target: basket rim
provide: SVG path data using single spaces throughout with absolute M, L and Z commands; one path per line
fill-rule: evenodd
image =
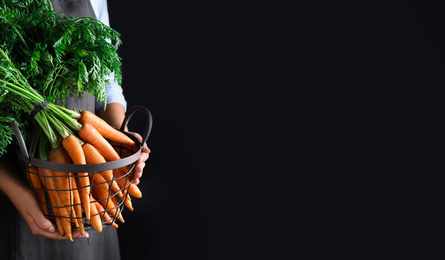
M 31 156 L 27 157 L 17 148 L 16 152 L 19 159 L 24 163 L 33 165 L 38 167 L 55 171 L 68 172 L 76 173 L 89 172 L 101 172 L 115 169 L 123 167 L 131 164 L 135 162 L 140 158 L 142 146 L 137 139 L 137 138 L 130 134 L 125 132 L 122 132 L 131 138 L 139 147 L 138 151 L 131 155 L 116 161 L 112 161 L 104 163 L 96 164 L 65 164 L 52 162 L 39 159 Z

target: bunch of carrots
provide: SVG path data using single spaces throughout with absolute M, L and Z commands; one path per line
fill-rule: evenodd
M 118 151 L 110 144 L 114 142 L 121 144 L 120 149 L 125 150 L 138 149 L 134 141 L 123 133 L 115 129 L 93 113 L 86 111 L 79 112 L 49 101 L 47 97 L 38 90 L 30 85 L 28 80 L 14 64 L 7 53 L 0 48 L 0 102 L 0 109 L 7 112 L 8 118 L 20 125 L 25 127 L 24 134 L 26 143 L 31 143 L 30 155 L 37 157 L 42 160 L 63 164 L 98 164 L 121 159 Z M 123 218 L 118 203 L 123 200 L 128 208 L 132 210 L 130 195 L 137 198 L 141 198 L 141 193 L 137 186 L 131 183 L 128 178 L 131 170 L 129 166 L 114 170 L 97 173 L 76 173 L 52 171 L 48 169 L 34 168 L 30 166 L 28 172 L 30 184 L 35 187 L 36 195 L 42 207 L 43 212 L 49 217 L 54 216 L 59 232 L 72 240 L 72 227 L 79 227 L 80 231 L 84 232 L 85 224 L 83 220 L 88 220 L 93 228 L 100 232 L 102 228 L 102 221 L 117 226 L 114 222 L 116 218 L 123 222 Z M 3 135 L 9 137 L 2 140 L 0 148 L 7 145 L 12 137 Z M 0 132 L 7 133 L 11 132 L 0 124 Z M 36 131 L 35 135 L 31 133 L 32 129 Z M 34 142 L 38 139 L 39 143 Z
M 85 220 L 89 221 L 91 225 L 96 231 L 101 232 L 103 223 L 118 227 L 114 220 L 119 219 L 123 224 L 122 209 L 121 205 L 124 203 L 126 207 L 133 211 L 130 195 L 137 198 L 141 198 L 142 194 L 138 187 L 132 183 L 131 174 L 132 168 L 128 165 L 121 168 L 99 172 L 87 172 L 79 173 L 61 172 L 29 165 L 27 171 L 28 181 L 33 188 L 43 213 L 48 217 L 53 217 L 60 234 L 65 235 L 72 241 L 72 228 L 79 228 L 81 235 L 85 230 Z M 77 133 L 70 131 L 63 133 L 63 138 L 59 145 L 55 144 L 49 151 L 48 157 L 44 159 L 51 162 L 63 164 L 99 164 L 119 160 L 123 157 L 132 154 L 137 145 L 131 138 L 111 126 L 93 113 L 86 111 L 81 111 L 75 120 L 80 125 Z
M 20 127 L 25 143 L 30 144 L 30 156 L 60 164 L 98 164 L 121 159 L 122 151 L 133 151 L 139 148 L 132 139 L 109 125 L 94 114 L 86 111 L 79 112 L 57 104 L 64 103 L 66 96 L 80 96 L 89 92 L 106 106 L 106 84 L 114 71 L 114 81 L 121 82 L 120 58 L 117 54 L 117 48 L 121 41 L 117 32 L 93 18 L 76 18 L 56 14 L 49 1 L 12 1 L 2 1 L 0 8 L 0 112 L 0 157 L 7 152 L 7 148 L 11 143 L 13 131 L 9 123 L 13 122 Z M 141 198 L 141 193 L 137 186 L 131 183 L 131 167 L 127 166 L 105 172 L 61 172 L 39 167 L 29 166 L 26 174 L 46 215 L 54 220 L 60 233 L 72 240 L 71 228 L 79 228 L 82 235 L 88 220 L 94 229 L 101 232 L 103 222 L 116 226 L 115 219 L 123 220 L 120 203 L 132 210 L 130 196 Z M 119 145 L 112 145 L 113 141 Z

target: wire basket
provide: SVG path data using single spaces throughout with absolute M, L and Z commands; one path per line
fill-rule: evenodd
M 82 189 L 89 186 L 90 191 L 89 198 L 94 194 L 95 186 L 104 185 L 108 185 L 108 196 L 94 199 L 90 202 L 95 204 L 99 203 L 102 207 L 97 206 L 97 212 L 91 212 L 90 219 L 98 215 L 100 216 L 102 225 L 112 225 L 121 215 L 127 200 L 131 200 L 128 191 L 133 180 L 132 172 L 135 167 L 137 160 L 140 158 L 142 145 L 146 142 L 151 131 L 152 125 L 152 117 L 150 112 L 146 107 L 140 106 L 136 106 L 128 110 L 120 130 L 137 144 L 130 148 L 118 143 L 110 142 L 114 148 L 117 148 L 118 153 L 122 159 L 98 164 L 64 164 L 51 162 L 32 157 L 29 154 L 22 135 L 18 127 L 15 123 L 12 124 L 18 144 L 17 155 L 21 164 L 23 172 L 30 188 L 35 192 L 37 200 L 40 204 L 41 208 L 48 211 L 43 214 L 55 224 L 56 219 L 70 218 L 71 223 L 76 227 L 78 219 L 82 219 L 85 229 L 92 229 L 92 224 L 87 219 L 83 210 L 81 217 L 75 214 L 75 208 L 83 203 L 74 203 L 73 191 Z M 126 127 L 131 117 L 138 111 L 143 112 L 147 120 L 145 129 L 141 143 L 132 135 L 123 131 Z M 70 197 L 70 204 L 59 206 L 52 205 L 50 194 L 54 192 L 68 192 Z M 50 181 L 50 178 L 60 178 L 62 177 L 68 177 L 69 189 L 48 189 L 46 183 Z M 97 176 L 106 171 L 112 171 L 112 180 L 97 181 Z M 31 178 L 37 176 L 44 185 L 43 187 L 34 187 Z M 79 186 L 79 178 L 90 178 L 90 185 L 84 186 Z M 119 190 L 112 190 L 112 182 L 119 182 L 124 184 L 119 186 Z M 70 212 L 69 216 L 57 214 L 63 208 Z M 48 176 L 48 170 L 55 171 L 63 174 Z M 88 176 L 81 176 L 76 174 L 79 173 L 88 173 Z M 37 195 L 38 193 L 43 194 L 41 200 Z M 125 167 L 127 171 L 122 171 Z

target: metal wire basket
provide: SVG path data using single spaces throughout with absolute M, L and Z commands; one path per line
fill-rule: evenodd
M 126 200 L 130 200 L 128 189 L 133 179 L 132 173 L 137 161 L 141 155 L 141 148 L 148 138 L 152 127 L 152 116 L 150 112 L 146 107 L 140 106 L 136 106 L 128 110 L 120 130 L 134 141 L 137 144 L 130 149 L 121 144 L 111 143 L 118 151 L 122 159 L 98 164 L 64 164 L 51 162 L 32 157 L 30 156 L 22 135 L 17 125 L 12 123 L 18 144 L 17 155 L 21 163 L 22 169 L 29 186 L 35 193 L 42 192 L 45 194 L 46 202 L 37 198 L 39 203 L 48 209 L 47 213 L 44 212 L 47 218 L 54 222 L 59 218 L 70 218 L 71 223 L 76 223 L 75 219 L 82 219 L 85 228 L 91 229 L 91 222 L 87 220 L 84 211 L 81 217 L 74 214 L 74 207 L 82 203 L 73 203 L 68 205 L 58 206 L 52 205 L 49 192 L 69 192 L 70 196 L 70 201 L 72 201 L 72 191 L 85 188 L 85 186 L 80 187 L 72 180 L 78 181 L 78 178 L 83 178 L 87 176 L 79 176 L 75 173 L 88 173 L 88 178 L 90 178 L 90 192 L 89 196 L 91 197 L 94 186 L 106 184 L 110 187 L 107 198 L 97 199 L 90 202 L 93 203 L 99 202 L 103 206 L 102 210 L 97 209 L 97 213 L 91 214 L 90 219 L 98 214 L 100 216 L 103 225 L 112 225 L 123 211 Z M 123 131 L 126 127 L 131 117 L 138 111 L 144 113 L 146 117 L 146 125 L 144 133 L 142 137 L 142 144 L 134 136 Z M 68 177 L 69 189 L 48 189 L 46 184 L 41 188 L 35 187 L 30 180 L 33 175 L 37 175 L 45 184 L 49 178 Z M 101 182 L 95 182 L 95 175 L 111 169 L 113 176 L 112 180 Z M 124 180 L 124 184 L 119 191 L 112 191 L 111 186 L 113 181 L 117 181 L 120 179 Z M 56 214 L 59 208 L 70 208 L 71 215 L 68 217 Z M 45 173 L 49 170 L 66 173 L 65 175 L 51 176 Z M 128 170 L 118 175 L 116 174 L 117 169 L 127 168 Z M 114 206 L 110 207 L 111 203 Z

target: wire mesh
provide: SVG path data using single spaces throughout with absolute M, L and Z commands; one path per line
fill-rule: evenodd
M 112 225 L 118 218 L 123 222 L 121 214 L 125 207 L 131 207 L 130 186 L 133 179 L 133 171 L 141 154 L 142 144 L 146 142 L 150 134 L 153 122 L 151 113 L 146 107 L 140 106 L 133 106 L 126 114 L 120 130 L 137 144 L 129 148 L 122 144 L 113 142 L 108 140 L 117 151 L 122 159 L 99 164 L 88 164 L 84 165 L 74 164 L 63 164 L 46 161 L 36 158 L 30 156 L 26 145 L 17 124 L 11 123 L 18 143 L 17 154 L 22 166 L 24 175 L 31 189 L 35 192 L 38 202 L 47 218 L 54 222 L 61 219 L 69 219 L 76 229 L 76 222 L 82 219 L 85 229 L 92 229 L 92 223 L 86 219 L 85 212 L 81 210 L 81 216 L 77 216 L 74 209 L 83 203 L 74 203 L 75 196 L 77 192 L 84 188 L 89 187 L 89 197 L 94 198 L 90 201 L 90 205 L 97 205 L 99 209 L 90 216 L 90 219 L 95 216 L 99 215 L 103 225 Z M 135 137 L 125 132 L 124 131 L 130 119 L 137 112 L 141 112 L 146 115 L 147 123 L 141 142 Z M 68 177 L 68 189 L 54 189 L 48 188 L 48 183 L 64 177 Z M 53 193 L 69 192 L 69 202 L 64 205 L 56 206 L 60 203 L 51 199 Z M 108 195 L 102 198 L 95 196 L 95 188 L 101 185 L 106 185 L 108 188 Z M 103 172 L 108 170 L 112 170 L 112 178 L 104 181 L 95 181 L 96 177 L 101 176 Z M 90 184 L 86 186 L 80 186 L 80 178 L 90 178 Z M 43 185 L 40 187 L 35 187 L 31 179 L 37 177 Z M 112 182 L 120 182 L 119 189 L 112 190 Z M 78 173 L 88 172 L 88 176 L 80 176 Z M 61 173 L 58 175 L 47 174 L 54 171 Z M 70 213 L 65 215 L 59 213 L 64 210 Z M 38 192 L 41 195 L 39 199 Z
M 112 178 L 107 180 L 102 176 L 103 170 L 95 171 L 90 169 L 87 176 L 81 176 L 69 169 L 74 165 L 63 165 L 67 171 L 56 171 L 45 165 L 34 165 L 26 161 L 39 161 L 34 158 L 28 158 L 31 160 L 20 160 L 25 178 L 29 186 L 36 194 L 36 198 L 42 209 L 46 208 L 48 210 L 43 214 L 55 224 L 56 219 L 69 218 L 74 228 L 79 228 L 77 220 L 82 219 L 86 231 L 92 228 L 91 222 L 87 220 L 84 210 L 81 217 L 76 215 L 75 207 L 81 206 L 83 210 L 83 202 L 74 203 L 76 191 L 80 194 L 80 190 L 89 187 L 89 195 L 92 199 L 90 203 L 94 204 L 98 208 L 97 213 L 91 214 L 90 219 L 98 215 L 101 219 L 102 225 L 112 225 L 124 210 L 126 200 L 130 200 L 129 193 L 130 185 L 133 179 L 133 171 L 136 165 L 137 155 L 135 160 L 130 160 L 130 163 L 124 165 L 120 164 L 119 168 L 110 169 L 112 172 Z M 111 145 L 117 150 L 120 157 L 124 159 L 138 152 L 136 149 L 139 145 L 128 148 L 119 144 Z M 56 181 L 59 178 L 65 178 L 68 182 L 68 189 L 52 189 L 50 183 Z M 70 204 L 60 205 L 52 194 L 62 193 L 65 192 L 69 194 Z M 95 194 L 97 189 L 105 189 L 108 193 L 106 197 L 99 196 Z M 43 187 L 35 187 L 31 179 L 37 177 L 43 185 Z M 81 186 L 80 178 L 88 178 L 90 184 L 86 186 Z M 124 184 L 118 185 L 118 189 L 113 190 L 113 182 Z M 70 214 L 61 214 L 60 210 L 65 210 Z M 137 139 L 131 138 L 138 144 Z M 57 175 L 49 173 L 54 172 L 58 173 Z M 102 179 L 105 181 L 97 181 L 97 179 Z M 98 167 L 90 167 L 93 169 Z M 103 178 L 95 178 L 100 176 Z M 41 196 L 37 196 L 38 192 Z

